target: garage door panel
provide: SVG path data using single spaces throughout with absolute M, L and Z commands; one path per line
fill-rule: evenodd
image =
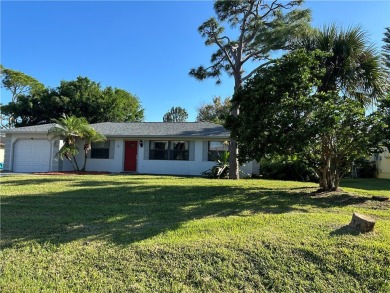
M 51 161 L 50 153 L 50 142 L 46 140 L 19 140 L 15 143 L 14 150 L 14 172 L 48 172 L 50 168 L 50 159 Z

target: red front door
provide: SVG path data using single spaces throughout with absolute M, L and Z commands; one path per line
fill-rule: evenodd
M 124 167 L 124 171 L 136 172 L 137 152 L 137 148 L 138 142 L 136 141 L 125 141 L 125 154 Z

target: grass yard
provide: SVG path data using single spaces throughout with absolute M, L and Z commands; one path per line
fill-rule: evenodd
M 347 180 L 341 185 L 345 193 L 312 197 L 308 195 L 316 189 L 316 184 L 265 180 L 245 180 L 235 181 L 177 177 L 125 175 L 33 176 L 2 176 L 1 181 L 1 243 L 0 292 L 269 292 L 390 292 L 390 203 L 370 200 L 371 195 L 390 195 L 390 180 Z M 377 220 L 374 233 L 358 234 L 347 226 L 354 211 L 369 215 Z

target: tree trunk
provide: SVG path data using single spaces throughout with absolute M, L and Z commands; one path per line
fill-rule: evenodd
M 232 179 L 238 180 L 239 178 L 239 165 L 237 157 L 238 153 L 238 150 L 237 143 L 235 140 L 231 139 L 229 146 L 230 157 L 229 158 L 229 178 Z
M 72 161 L 70 157 L 66 156 L 67 160 L 71 163 L 74 170 L 75 172 L 77 170 L 75 165 L 73 161 Z
M 331 157 L 332 153 L 330 145 L 330 138 L 325 135 L 321 139 L 321 164 L 317 173 L 320 179 L 320 190 L 325 191 L 334 191 L 336 188 L 336 179 L 337 177 L 335 173 L 337 169 L 333 166 Z M 337 185 L 338 187 L 338 182 Z
M 84 145 L 83 150 L 84 148 L 84 163 L 82 168 L 81 171 L 85 171 L 86 167 L 87 160 L 88 156 L 88 152 L 91 148 L 91 142 L 87 141 Z
M 86 150 L 85 149 L 84 158 L 84 163 L 82 168 L 81 171 L 85 171 L 86 167 L 87 159 L 88 156 L 87 155 L 88 151 Z
M 238 150 L 237 142 L 231 137 L 229 148 L 230 155 L 229 160 L 229 179 L 232 179 L 237 180 L 240 178 L 239 173 Z M 236 72 L 239 72 L 239 74 L 236 73 L 235 79 L 234 94 L 236 94 L 241 87 L 242 86 L 241 73 L 241 69 L 240 69 Z M 231 115 L 236 118 L 239 114 L 239 105 L 233 105 L 233 107 L 231 111 Z
M 74 171 L 80 171 L 76 158 L 74 155 L 72 155 L 74 163 L 76 167 L 76 170 Z

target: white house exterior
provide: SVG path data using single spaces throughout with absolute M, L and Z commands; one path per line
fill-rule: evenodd
M 167 123 L 160 122 L 116 123 L 107 122 L 90 125 L 108 138 L 106 142 L 93 144 L 87 162 L 86 171 L 103 171 L 117 173 L 126 172 L 144 174 L 196 175 L 200 175 L 204 171 L 211 168 L 215 163 L 210 155 L 217 150 L 221 150 L 225 148 L 226 143 L 229 139 L 229 132 L 221 126 L 216 124 L 205 122 Z M 60 160 L 57 155 L 58 151 L 62 145 L 62 141 L 49 141 L 46 134 L 53 124 L 42 125 L 17 128 L 6 131 L 5 146 L 4 170 L 14 172 L 43 172 L 72 171 L 72 166 L 65 160 Z M 248 174 L 259 174 L 259 165 L 255 162 L 251 162 L 241 167 L 242 171 Z M 78 156 L 78 162 L 84 162 L 82 149 Z M 84 143 L 80 142 L 78 147 L 82 148 Z
M 390 154 L 389 150 L 385 147 L 383 147 L 384 151 L 382 153 L 375 155 L 377 172 L 377 177 L 380 178 L 390 179 Z

